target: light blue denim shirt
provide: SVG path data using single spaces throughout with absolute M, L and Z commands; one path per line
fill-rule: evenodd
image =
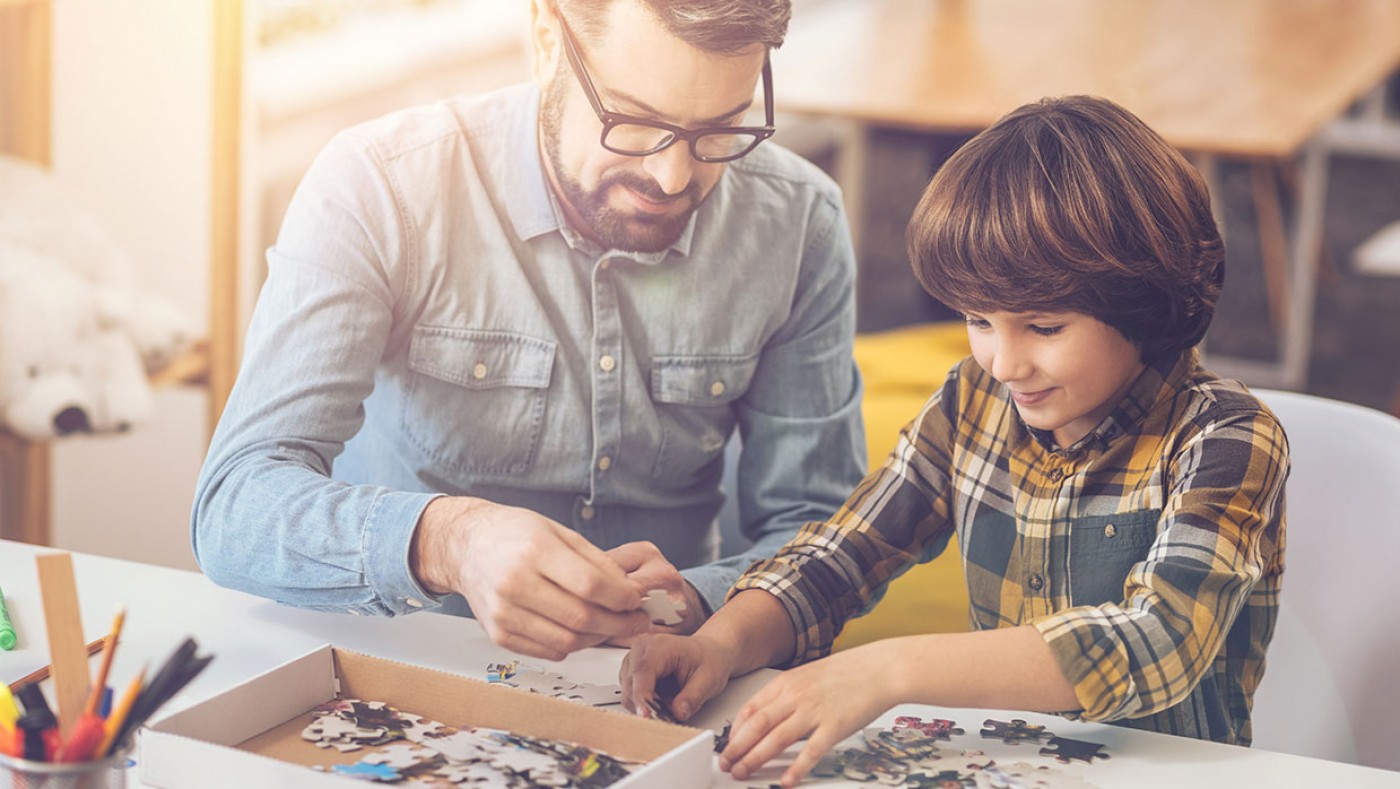
M 205 573 L 218 583 L 301 607 L 392 615 L 426 607 L 466 613 L 461 597 L 433 598 L 418 585 L 407 561 L 411 536 L 424 506 L 436 495 L 469 495 L 528 508 L 578 531 L 605 549 L 638 539 L 654 542 L 714 609 L 745 567 L 774 553 L 806 521 L 829 519 L 865 471 L 860 377 L 852 359 L 855 261 L 837 188 L 819 169 L 772 143 L 731 164 L 677 242 L 660 254 L 634 254 L 599 248 L 567 226 L 547 184 L 537 148 L 538 92 L 530 85 L 406 110 L 340 133 L 315 160 L 289 207 L 248 332 L 243 365 L 199 478 L 192 518 L 194 551 Z M 755 544 L 744 554 L 718 560 L 717 514 L 724 445 L 736 426 L 743 440 L 737 491 L 741 529 Z

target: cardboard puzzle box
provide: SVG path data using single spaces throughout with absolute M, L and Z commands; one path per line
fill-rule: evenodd
M 358 763 L 368 749 L 346 753 L 319 747 L 302 737 L 316 707 L 342 698 L 384 702 L 413 717 L 422 717 L 455 727 L 483 727 L 580 745 L 640 764 L 613 786 L 622 789 L 655 786 L 689 789 L 709 786 L 712 773 L 713 735 L 707 731 L 587 706 L 461 676 L 343 650 L 327 645 L 150 725 L 142 734 L 139 761 L 141 782 L 163 789 L 222 787 L 366 787 L 364 780 L 312 768 Z

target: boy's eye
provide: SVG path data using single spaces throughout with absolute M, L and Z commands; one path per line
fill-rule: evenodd
M 989 327 L 989 323 L 984 319 L 967 316 L 965 319 L 966 324 L 971 327 L 980 329 Z
M 1058 325 L 1053 326 L 1031 325 L 1028 327 L 1036 334 L 1042 336 L 1052 336 L 1059 333 L 1064 326 Z

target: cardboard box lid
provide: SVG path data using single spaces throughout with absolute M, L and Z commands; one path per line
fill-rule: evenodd
M 364 786 L 362 781 L 307 769 L 312 764 L 355 763 L 364 753 L 341 754 L 318 749 L 300 737 L 311 709 L 336 697 L 386 702 L 402 711 L 456 726 L 481 726 L 572 742 L 645 765 L 614 786 L 624 789 L 643 786 L 708 787 L 712 770 L 712 735 L 707 731 L 582 705 L 471 678 L 325 646 L 149 726 L 142 736 L 140 767 L 143 782 L 166 788 L 225 786 Z

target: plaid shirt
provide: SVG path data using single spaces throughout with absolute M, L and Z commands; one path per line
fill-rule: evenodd
M 765 589 L 782 601 L 796 629 L 795 663 L 824 656 L 846 620 L 868 610 L 897 575 L 940 554 L 955 533 L 962 551 L 974 630 L 1031 624 L 1042 633 L 1084 709 L 1075 717 L 1242 745 L 1251 741 L 1250 710 L 1276 620 L 1284 551 L 1284 482 L 1289 468 L 1287 441 L 1275 417 L 1238 383 L 1219 379 L 1200 367 L 1195 350 L 1144 371 L 1115 411 L 1075 445 L 1060 450 L 1050 434 L 1023 424 L 1006 390 L 970 358 L 960 363 L 901 436 L 887 461 L 864 480 L 830 522 L 809 523 L 774 559 L 754 565 L 732 590 Z

